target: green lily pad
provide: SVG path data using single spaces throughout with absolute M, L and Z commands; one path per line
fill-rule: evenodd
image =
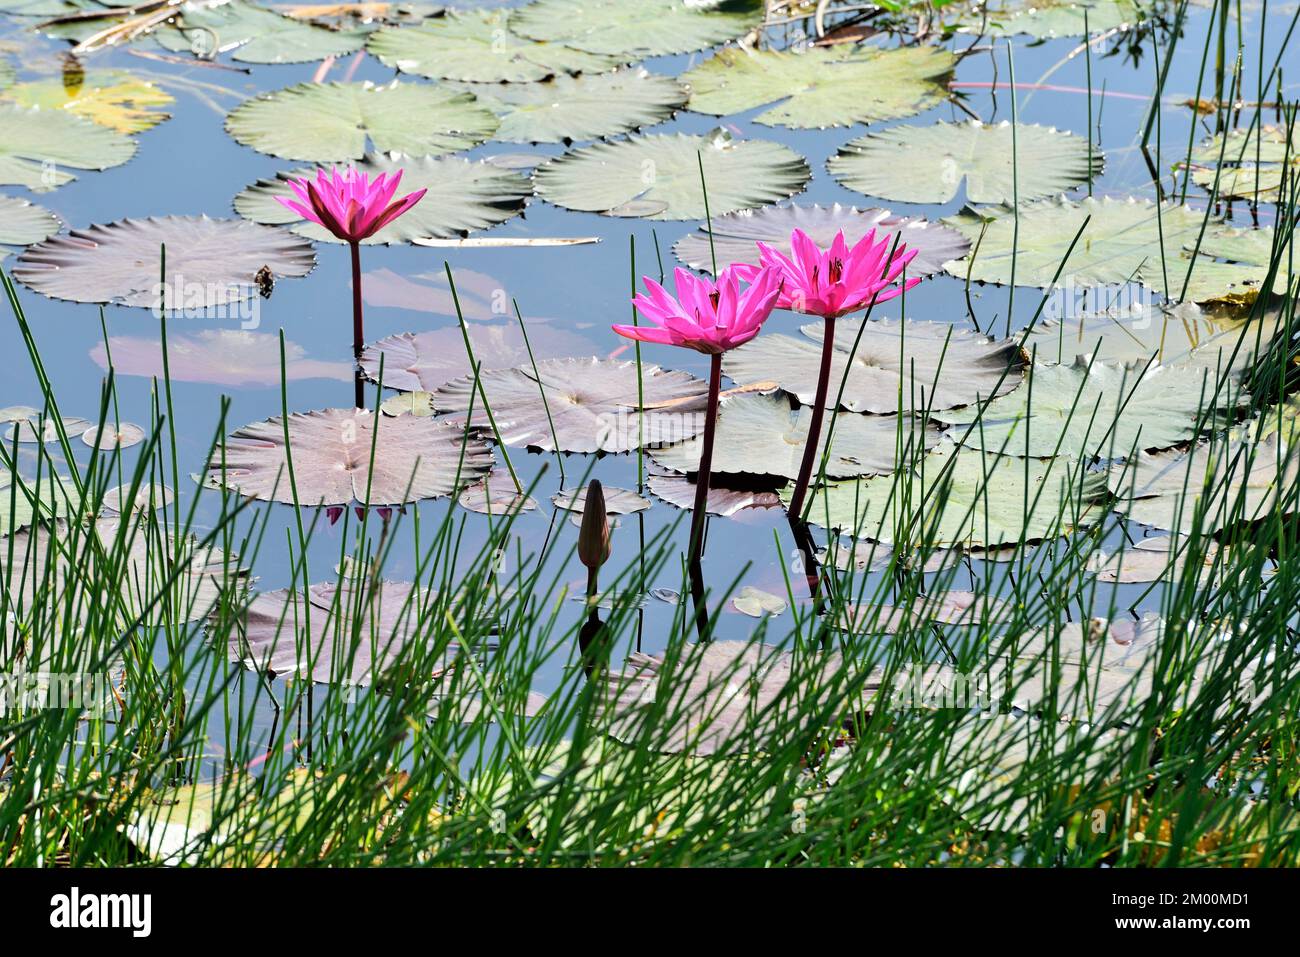
M 38 482 L 35 477 L 24 478 L 21 483 L 16 482 L 9 470 L 0 469 L 0 536 L 9 536 L 37 522 L 50 523 L 75 511 L 79 500 L 74 487 L 64 476 L 54 476 L 43 470 Z
M 1012 341 L 993 341 L 973 331 L 957 329 L 948 323 L 889 320 L 873 320 L 845 319 L 837 321 L 828 398 L 834 402 L 860 329 L 863 333 L 853 358 L 841 405 L 852 412 L 884 413 L 956 407 L 1010 391 L 1019 385 L 1026 357 Z M 805 339 L 773 334 L 762 335 L 725 355 L 722 370 L 740 384 L 774 380 L 806 404 L 813 402 L 820 373 L 822 323 L 812 323 L 800 327 Z
M 354 166 L 372 176 L 402 170 L 401 194 L 427 188 L 425 196 L 410 210 L 364 242 L 368 244 L 417 243 L 423 240 L 452 238 L 495 226 L 521 213 L 532 190 L 527 178 L 484 162 L 452 157 L 416 157 L 371 153 Z M 341 243 L 320 225 L 303 220 L 275 198 L 294 196 L 286 180 L 315 176 L 312 168 L 279 173 L 274 179 L 263 179 L 242 191 L 234 200 L 234 210 L 244 218 L 267 225 L 291 225 L 293 232 L 316 241 Z
M 303 63 L 350 54 L 364 47 L 369 30 L 360 29 L 329 29 L 239 0 L 214 7 L 185 3 L 180 7 L 176 20 L 155 31 L 153 35 L 163 48 L 175 52 L 192 52 L 206 59 L 230 50 L 232 60 L 256 64 L 284 64 Z
M 225 128 L 235 140 L 258 151 L 285 158 L 315 162 L 336 162 L 362 158 L 368 152 L 396 152 L 414 156 L 439 155 L 469 148 L 491 137 L 498 125 L 497 119 L 469 94 L 428 85 L 403 84 L 397 81 L 379 86 L 362 82 L 304 83 L 250 99 L 228 114 Z
M 328 409 L 290 415 L 287 453 L 283 418 L 277 417 L 243 427 L 232 434 L 207 467 L 207 478 L 248 497 L 291 504 L 295 501 L 288 470 L 291 455 L 298 502 L 305 505 L 397 505 L 451 494 L 486 474 L 494 458 L 489 446 L 447 423 L 416 416 L 383 417 L 362 409 Z
M 849 189 L 890 200 L 915 203 L 945 203 L 955 198 L 964 182 L 967 201 L 975 203 L 1011 203 L 1017 194 L 1021 202 L 1054 195 L 1081 185 L 1101 171 L 1103 160 L 1100 149 L 1090 153 L 1087 139 L 1041 126 L 1020 124 L 1015 131 L 1015 149 L 1013 154 L 1011 125 L 1005 122 L 991 126 L 972 121 L 963 123 L 940 122 L 930 126 L 900 126 L 873 133 L 846 143 L 826 166 L 833 176 Z
M 1134 0 L 992 0 L 984 3 L 976 3 L 971 11 L 960 19 L 958 26 L 960 32 L 996 37 L 1027 35 L 1040 39 L 1081 36 L 1085 33 L 1084 9 L 1087 8 L 1087 28 L 1094 35 L 1126 26 L 1135 26 L 1142 16 Z
M 751 586 L 744 586 L 731 600 L 732 607 L 738 611 L 750 617 L 759 618 L 769 615 L 780 615 L 784 613 L 788 606 L 784 599 L 776 595 Z
M 640 135 L 613 142 L 603 142 L 571 151 L 538 167 L 533 176 L 538 195 L 550 202 L 569 209 L 663 220 L 702 219 L 706 213 L 698 163 L 702 158 L 711 214 L 715 215 L 777 202 L 803 189 L 812 174 L 803 158 L 786 146 L 763 140 L 734 141 L 720 130 L 711 136 L 676 134 Z
M 514 83 L 544 80 L 557 75 L 607 71 L 622 64 L 627 58 L 585 51 L 559 43 L 529 39 L 511 31 L 512 14 L 505 10 L 471 10 L 464 13 L 451 12 L 415 26 L 384 27 L 369 39 L 368 51 L 386 65 L 402 72 L 437 79 L 490 83 Z
M 126 163 L 135 154 L 136 144 L 126 136 L 64 111 L 0 104 L 0 184 L 24 186 L 35 192 L 46 192 L 77 178 L 70 170 L 103 170 Z
M 1280 126 L 1266 126 L 1249 130 L 1237 129 L 1228 131 L 1226 145 L 1223 134 L 1215 134 L 1192 152 L 1192 181 L 1223 199 L 1244 198 L 1254 201 L 1276 202 L 1283 180 L 1300 170 L 1300 122 L 1289 130 Z
M 1154 367 L 1144 369 L 1082 360 L 1070 365 L 1038 365 L 1019 389 L 982 406 L 933 413 L 935 418 L 957 427 L 951 435 L 967 447 L 1021 456 L 1052 456 L 1124 458 L 1136 451 L 1165 449 L 1198 437 L 1197 417 L 1207 403 L 1215 403 L 1214 415 L 1206 414 L 1206 428 L 1222 426 L 1250 397 L 1234 387 L 1231 396 L 1221 393 L 1216 397 L 1214 371 L 1205 369 Z
M 864 209 L 836 204 L 826 206 L 791 204 L 743 210 L 712 218 L 712 244 L 707 223 L 675 244 L 674 252 L 682 262 L 694 269 L 711 272 L 715 255 L 719 270 L 733 263 L 757 263 L 756 242 L 761 241 L 791 256 L 790 236 L 794 228 L 800 229 L 822 248 L 829 247 L 838 232 L 843 232 L 847 243 L 853 245 L 873 229 L 877 239 L 899 235 L 899 242 L 918 252 L 907 268 L 907 276 L 930 275 L 940 271 L 947 262 L 962 258 L 970 248 L 970 242 L 956 230 L 920 217 L 897 216 L 884 209 Z
M 929 452 L 915 471 L 828 484 L 814 492 L 808 518 L 815 523 L 888 544 L 898 541 L 897 533 L 904 528 L 908 542 L 926 541 L 936 545 L 992 546 L 1039 540 L 1064 535 L 1098 518 L 1098 504 L 1107 496 L 1105 475 L 1080 471 L 1078 464 L 1064 457 L 1053 459 L 1017 459 L 941 443 Z
M 774 395 L 743 393 L 724 398 L 717 421 L 712 466 L 713 473 L 741 473 L 798 478 L 813 411 L 808 405 L 792 409 L 789 396 L 782 392 Z M 909 417 L 900 423 L 898 416 L 875 416 L 845 413 L 836 417 L 830 455 L 826 462 L 826 475 L 836 478 L 888 473 L 898 468 L 898 454 L 919 454 L 922 442 L 927 449 L 938 441 L 938 431 Z M 684 442 L 652 451 L 651 455 L 659 465 L 685 473 L 698 472 L 703 440 L 698 436 Z M 824 424 L 820 435 L 817 461 L 819 468 L 830 431 Z
M 538 40 L 563 43 L 580 50 L 635 59 L 670 54 L 692 52 L 734 39 L 760 25 L 762 5 L 758 0 L 702 0 L 688 4 L 677 0 L 638 0 L 634 4 L 621 0 L 536 0 L 512 12 L 510 25 L 514 32 Z
M 690 110 L 720 116 L 747 111 L 768 104 L 778 104 L 754 117 L 757 123 L 798 128 L 825 128 L 909 117 L 938 105 L 947 97 L 946 83 L 955 66 L 955 57 L 943 47 L 915 45 L 889 50 L 844 45 L 811 48 L 803 53 L 725 48 L 681 77 L 691 90 Z
M 41 241 L 56 233 L 62 226 L 62 222 L 56 215 L 42 207 L 16 197 L 0 196 L 0 244 L 9 246 L 30 245 Z
M 119 70 L 93 70 L 86 73 L 80 84 L 71 87 L 61 79 L 53 79 L 24 82 L 5 88 L 0 97 L 23 106 L 66 111 L 124 134 L 143 132 L 168 119 L 170 115 L 162 109 L 173 103 L 173 97 L 153 82 Z
M 640 67 L 600 74 L 562 75 L 541 83 L 495 84 L 466 84 L 459 87 L 474 94 L 478 101 L 500 118 L 501 124 L 494 138 L 501 141 L 523 143 L 563 143 L 596 139 L 628 132 L 665 121 L 686 102 L 687 93 L 673 78 L 649 73 Z

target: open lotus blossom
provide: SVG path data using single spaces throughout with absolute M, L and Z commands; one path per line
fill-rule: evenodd
M 310 221 L 318 224 L 350 245 L 352 272 L 354 354 L 359 361 L 364 345 L 359 244 L 401 216 L 422 199 L 427 190 L 421 189 L 394 200 L 402 175 L 401 169 L 392 174 L 380 174 L 373 178 L 354 167 L 318 171 L 315 179 L 288 180 L 296 199 L 276 197 L 281 204 Z M 364 379 L 358 367 L 355 378 L 355 403 L 358 408 L 364 406 Z
M 678 267 L 674 272 L 677 297 L 673 297 L 660 285 L 647 277 L 642 279 L 649 293 L 638 295 L 632 300 L 638 312 L 655 326 L 614 325 L 613 330 L 624 337 L 647 342 L 681 346 L 712 355 L 719 355 L 752 339 L 776 306 L 781 290 L 781 279 L 778 269 L 754 268 L 748 278 L 750 285 L 742 292 L 737 271 L 730 267 L 722 271 L 716 283 Z
M 777 307 L 823 317 L 825 326 L 820 371 L 810 427 L 799 474 L 792 493 L 789 515 L 800 520 L 819 442 L 834 353 L 834 319 L 896 297 L 920 282 L 920 277 L 904 278 L 904 270 L 917 253 L 887 233 L 878 242 L 874 228 L 850 248 L 841 229 L 825 251 L 799 228 L 791 232 L 791 257 L 759 241 L 759 265 L 735 265 L 738 275 L 744 280 L 771 268 L 779 271 L 783 281 Z
M 688 567 L 696 611 L 696 625 L 702 640 L 707 636 L 708 615 L 705 609 L 700 560 L 721 385 L 721 354 L 754 338 L 775 307 L 781 292 L 781 274 L 777 268 L 754 268 L 747 271 L 748 288 L 741 290 L 739 270 L 730 266 L 719 273 L 716 283 L 681 268 L 675 269 L 676 298 L 646 276 L 642 280 L 649 293 L 633 297 L 634 306 L 653 326 L 613 325 L 614 332 L 633 340 L 686 347 L 712 356 L 709 393 L 690 535 Z

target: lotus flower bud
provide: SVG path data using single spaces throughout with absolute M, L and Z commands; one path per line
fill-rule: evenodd
M 582 563 L 590 570 L 598 569 L 608 559 L 610 552 L 610 531 L 602 486 L 598 480 L 592 480 L 587 489 L 578 541 L 578 554 Z

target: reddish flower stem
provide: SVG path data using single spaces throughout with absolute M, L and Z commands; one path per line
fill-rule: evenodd
M 702 450 L 696 482 L 696 491 L 691 525 L 688 566 L 691 581 L 692 595 L 696 610 L 696 627 L 701 641 L 706 640 L 708 620 L 700 562 L 704 528 L 707 515 L 707 500 L 710 482 L 716 423 L 721 387 L 721 354 L 712 354 L 711 361 L 709 392 Z
M 353 341 L 354 357 L 357 363 L 355 370 L 355 408 L 365 408 L 364 379 L 360 365 L 361 354 L 364 348 L 363 309 L 361 287 L 360 251 L 358 242 L 350 242 L 352 279 L 353 319 Z
M 819 376 L 810 425 L 799 474 L 787 513 L 794 519 L 803 521 L 804 504 L 817 454 L 825 405 L 828 393 L 834 337 L 835 317 L 825 317 L 824 322 L 823 346 Z

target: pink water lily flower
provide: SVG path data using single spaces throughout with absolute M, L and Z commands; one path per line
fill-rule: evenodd
M 318 171 L 315 179 L 288 180 L 288 184 L 297 198 L 276 197 L 279 202 L 308 220 L 319 224 L 341 240 L 351 243 L 358 243 L 370 237 L 414 206 L 427 193 L 424 188 L 393 201 L 404 171 L 380 174 L 374 178 L 352 166 L 340 171 L 336 168 Z
M 877 242 L 874 228 L 850 248 L 841 229 L 828 249 L 823 250 L 799 228 L 791 233 L 791 257 L 762 242 L 757 242 L 761 265 L 742 265 L 735 267 L 743 280 L 766 268 L 779 268 L 784 282 L 778 307 L 826 318 L 839 317 L 891 299 L 920 282 L 920 277 L 909 278 L 902 284 L 895 283 L 917 253 L 900 242 L 895 249 L 893 235 L 886 234 Z
M 752 339 L 775 308 L 781 291 L 781 276 L 777 269 L 755 267 L 748 279 L 750 285 L 742 291 L 736 266 L 721 271 L 716 283 L 681 268 L 675 270 L 676 299 L 649 277 L 642 277 L 649 294 L 639 294 L 633 300 L 636 310 L 654 326 L 613 325 L 614 331 L 625 337 L 640 341 L 686 347 L 709 355 L 719 355 Z

